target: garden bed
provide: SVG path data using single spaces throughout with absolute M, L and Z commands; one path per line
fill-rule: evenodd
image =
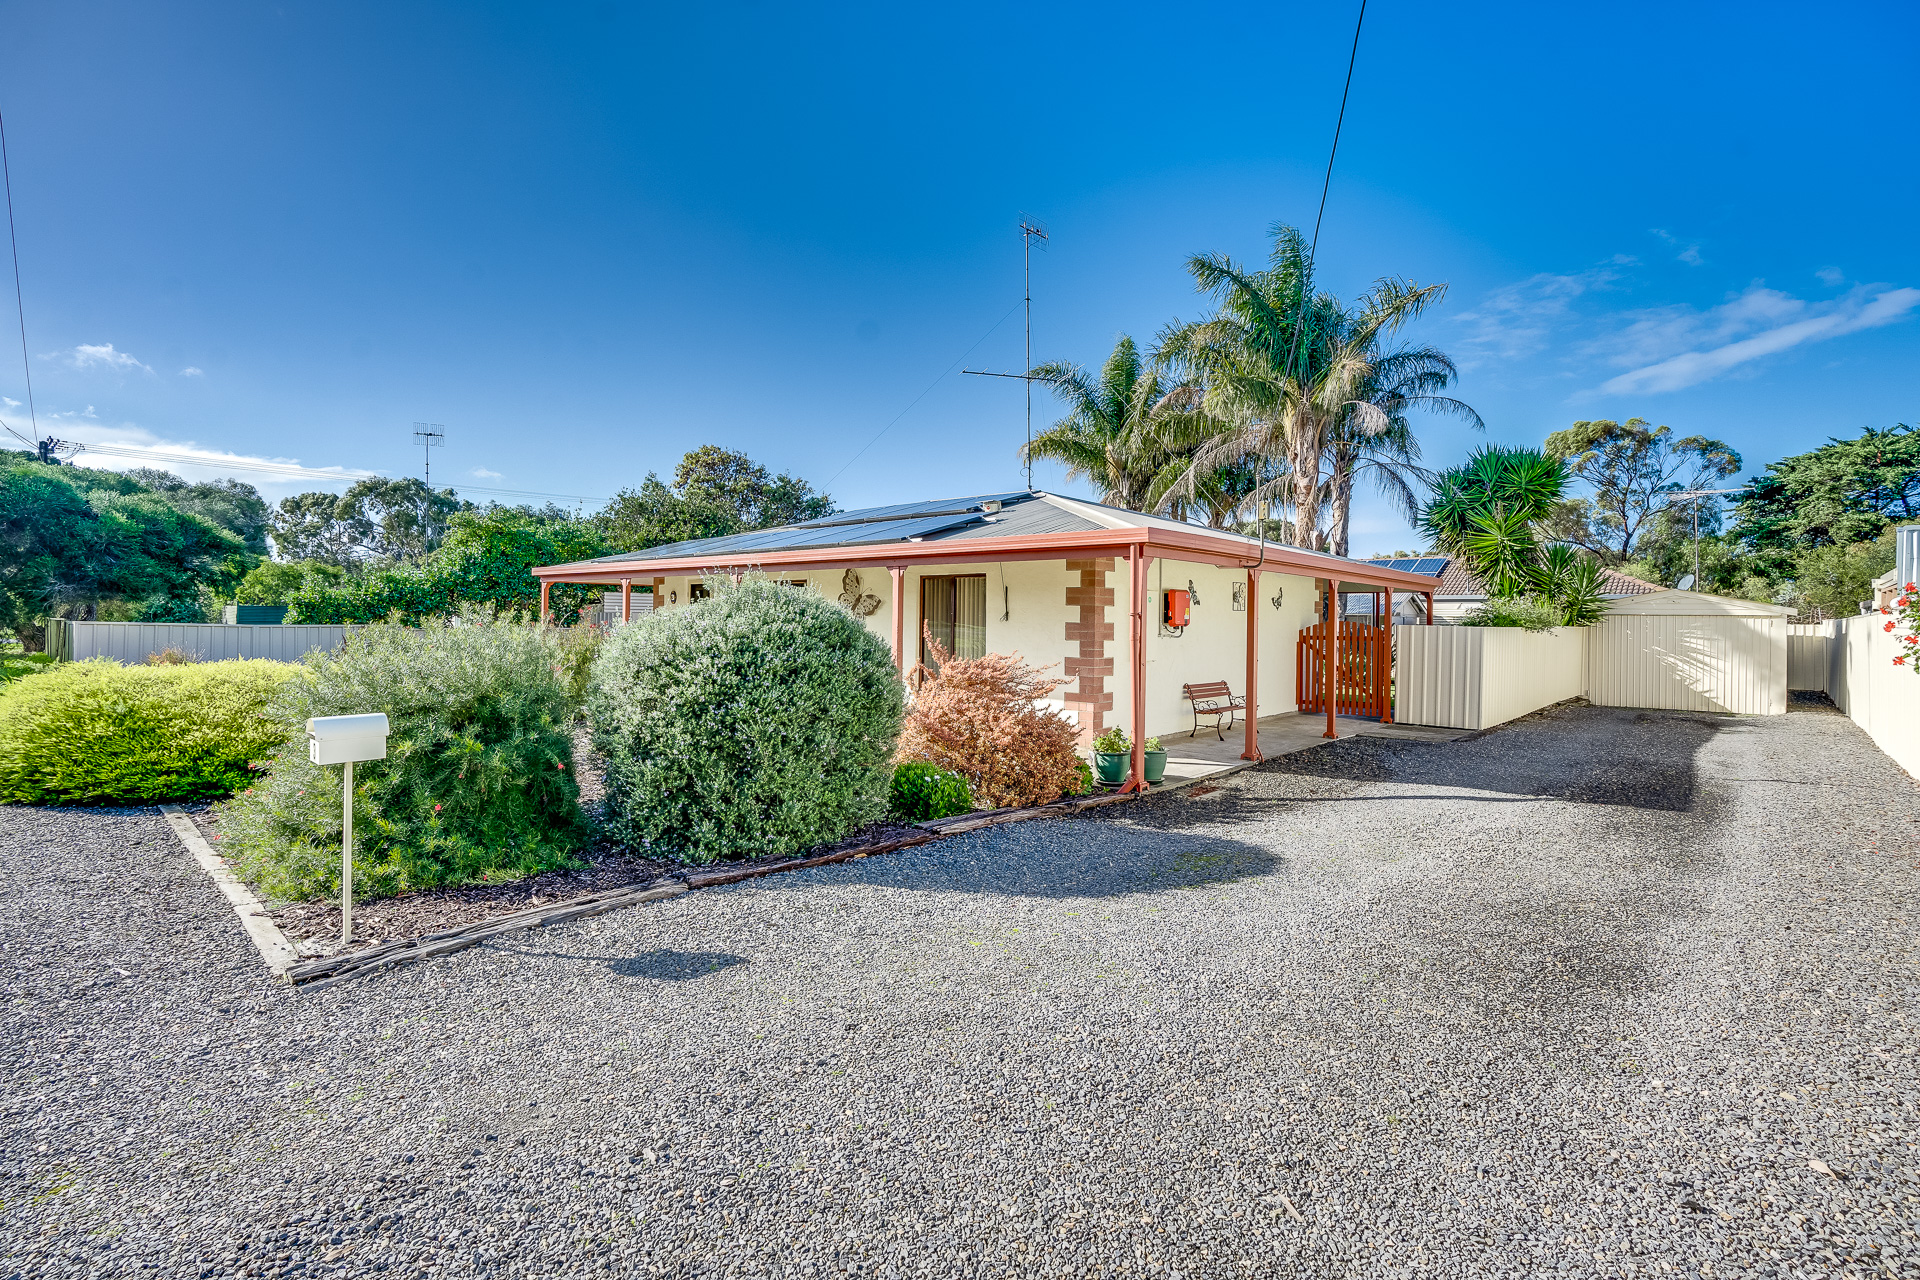
M 676 874 L 702 876 L 735 871 L 928 835 L 923 829 L 887 819 L 861 828 L 839 841 L 782 858 L 724 861 L 692 868 L 607 843 L 597 843 L 585 852 L 583 868 L 546 872 L 515 881 L 436 888 L 354 903 L 354 944 L 340 947 L 341 914 L 338 900 L 266 903 L 268 915 L 303 957 L 335 956 L 393 942 L 447 933 L 534 908 L 552 906 L 617 889 L 645 885 Z M 218 826 L 205 805 L 186 810 L 215 850 L 219 850 Z

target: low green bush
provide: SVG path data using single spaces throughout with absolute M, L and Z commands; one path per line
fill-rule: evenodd
M 355 893 L 370 898 L 433 886 L 516 878 L 567 864 L 587 835 L 573 772 L 570 699 L 557 642 L 547 628 L 474 618 L 417 630 L 379 625 L 350 634 L 342 649 L 305 658 L 309 678 L 286 685 L 271 707 L 279 742 L 266 777 L 219 809 L 224 848 L 246 877 L 278 897 L 326 897 L 339 892 L 342 769 L 309 763 L 304 722 L 308 717 L 384 712 L 389 720 L 388 757 L 355 765 Z
M 1564 624 L 1562 612 L 1544 601 L 1530 597 L 1495 597 L 1488 600 L 1460 618 L 1457 626 L 1520 628 L 1531 631 L 1551 630 Z
M 921 822 L 967 812 L 974 808 L 965 778 L 925 761 L 904 761 L 895 768 L 890 789 L 893 812 L 910 822 Z
M 605 825 L 615 837 L 689 863 L 791 852 L 836 839 L 887 813 L 891 757 L 900 728 L 904 692 L 887 646 L 847 610 L 818 596 L 762 580 L 739 585 L 715 584 L 715 595 L 699 603 L 612 629 L 595 659 L 588 706 L 597 745 L 606 763 Z
M 0 684 L 49 669 L 56 661 L 52 656 L 44 653 L 9 652 L 0 652 Z
M 265 713 L 276 691 L 294 682 L 295 665 L 261 660 L 123 667 L 107 659 L 60 664 L 0 687 L 0 802 L 47 804 L 136 804 L 224 797 L 249 783 L 248 763 L 264 756 L 283 738 L 282 730 Z

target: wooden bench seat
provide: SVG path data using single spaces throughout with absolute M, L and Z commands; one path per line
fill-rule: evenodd
M 1183 685 L 1183 694 L 1190 703 L 1194 716 L 1193 736 L 1197 736 L 1200 716 L 1209 715 L 1215 717 L 1216 736 L 1224 741 L 1221 718 L 1225 716 L 1225 727 L 1232 727 L 1235 722 L 1235 713 L 1246 709 L 1246 699 L 1233 695 L 1227 681 L 1192 683 Z

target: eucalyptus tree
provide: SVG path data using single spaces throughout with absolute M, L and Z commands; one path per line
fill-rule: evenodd
M 1318 549 L 1327 543 L 1321 528 L 1329 495 L 1323 467 L 1337 431 L 1379 436 L 1391 427 L 1389 413 L 1367 397 L 1378 392 L 1376 369 L 1389 336 L 1443 297 L 1445 285 L 1420 286 L 1398 278 L 1383 278 L 1350 307 L 1315 286 L 1310 250 L 1297 229 L 1276 223 L 1267 268 L 1249 271 L 1223 255 L 1196 255 L 1187 264 L 1198 290 L 1216 298 L 1217 313 L 1203 321 L 1172 325 L 1160 335 L 1156 358 L 1199 392 L 1203 408 L 1225 428 L 1196 453 L 1183 483 L 1189 494 L 1221 467 L 1253 458 L 1273 463 L 1272 475 L 1249 495 L 1253 503 L 1279 502 L 1290 514 L 1294 545 Z

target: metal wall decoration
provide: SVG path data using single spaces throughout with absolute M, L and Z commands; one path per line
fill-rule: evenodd
M 1271 599 L 1272 607 L 1278 610 L 1282 608 L 1284 593 L 1284 587 L 1276 587 L 1276 593 Z
M 1246 583 L 1235 581 L 1232 586 L 1232 610 L 1246 612 L 1247 606 Z
M 857 570 L 849 568 L 843 578 L 843 591 L 838 601 L 857 617 L 867 617 L 875 613 L 883 602 L 874 594 L 862 594 L 862 580 Z
M 1190 606 L 1198 607 L 1201 603 L 1199 594 L 1196 589 L 1193 580 L 1189 580 L 1188 586 L 1189 602 Z

